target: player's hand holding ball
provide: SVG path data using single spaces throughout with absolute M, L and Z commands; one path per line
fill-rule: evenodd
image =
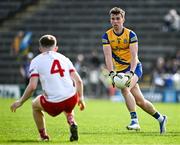
M 134 76 L 134 72 L 132 71 L 130 71 L 124 75 L 127 77 L 128 77 L 128 79 L 125 85 L 127 86 L 125 87 L 129 87 L 131 82 L 131 78 Z
M 112 71 L 109 73 L 109 77 L 111 78 L 113 87 L 115 86 L 114 79 L 115 75 L 116 77 L 116 72 Z

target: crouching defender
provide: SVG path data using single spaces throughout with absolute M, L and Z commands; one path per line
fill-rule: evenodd
M 152 103 L 151 103 L 143 97 L 143 95 L 139 87 L 138 82 L 139 79 L 142 75 L 142 66 L 138 58 L 138 42 L 137 35 L 131 30 L 123 26 L 125 19 L 125 10 L 124 12 L 121 8 L 115 7 L 110 10 L 109 15 L 110 13 L 110 20 L 112 27 L 112 28 L 107 31 L 106 32 L 103 36 L 102 40 L 103 44 L 103 49 L 105 58 L 105 62 L 108 70 L 110 71 L 109 75 L 112 79 L 113 81 L 113 78 L 116 74 L 122 72 L 127 74 L 125 75 L 129 78 L 126 84 L 126 88 L 122 89 L 121 90 L 122 94 L 124 97 L 128 110 L 130 113 L 131 118 L 131 122 L 127 127 L 128 130 L 140 130 L 140 126 L 138 122 L 138 117 L 136 111 L 136 104 L 146 112 L 154 117 L 159 122 L 160 128 L 160 134 L 165 133 L 166 129 L 166 124 L 167 118 L 165 115 L 161 115 L 155 108 Z
M 80 110 L 84 110 L 85 106 L 83 95 L 83 84 L 81 79 L 70 60 L 66 57 L 60 53 L 56 52 L 58 48 L 57 46 L 57 41 L 55 37 L 51 35 L 45 35 L 40 38 L 39 43 L 39 49 L 41 53 L 32 60 L 29 71 L 30 73 L 30 81 L 22 97 L 11 105 L 12 112 L 15 112 L 17 108 L 23 105 L 23 104 L 31 95 L 36 88 L 38 83 L 38 78 L 40 78 L 41 85 L 42 87 L 43 93 L 35 98 L 32 103 L 33 115 L 35 122 L 41 138 L 41 140 L 50 140 L 46 130 L 44 115 L 43 111 L 47 113 L 52 116 L 56 116 L 63 112 L 65 113 L 68 123 L 70 127 L 70 141 L 74 141 L 78 140 L 78 130 L 77 123 L 75 122 L 73 109 L 77 103 L 80 107 Z

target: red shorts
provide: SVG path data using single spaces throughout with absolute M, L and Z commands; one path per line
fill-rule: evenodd
M 46 112 L 50 115 L 52 116 L 56 116 L 60 114 L 61 112 L 65 111 L 67 113 L 71 113 L 75 106 L 78 100 L 78 97 L 76 93 L 75 95 L 68 99 L 61 102 L 53 103 L 55 102 L 50 102 L 46 100 L 45 96 L 41 95 L 43 96 L 40 96 L 40 102 L 42 106 L 43 107 L 45 112 Z

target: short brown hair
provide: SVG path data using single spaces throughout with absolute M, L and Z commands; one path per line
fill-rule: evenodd
M 50 35 L 44 35 L 40 38 L 39 43 L 40 47 L 48 48 L 53 47 L 55 47 L 57 43 L 57 41 L 55 37 L 56 36 Z
M 116 15 L 121 14 L 121 15 L 124 19 L 125 15 L 125 11 L 118 7 L 114 7 L 109 11 L 109 15 L 113 14 Z

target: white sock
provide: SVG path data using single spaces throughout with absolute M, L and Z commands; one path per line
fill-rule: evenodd
M 138 123 L 138 118 L 134 118 L 130 120 L 133 121 L 137 123 L 138 125 L 139 121 Z
M 157 119 L 160 123 L 162 122 L 164 118 L 163 115 L 159 115 L 161 116 Z

